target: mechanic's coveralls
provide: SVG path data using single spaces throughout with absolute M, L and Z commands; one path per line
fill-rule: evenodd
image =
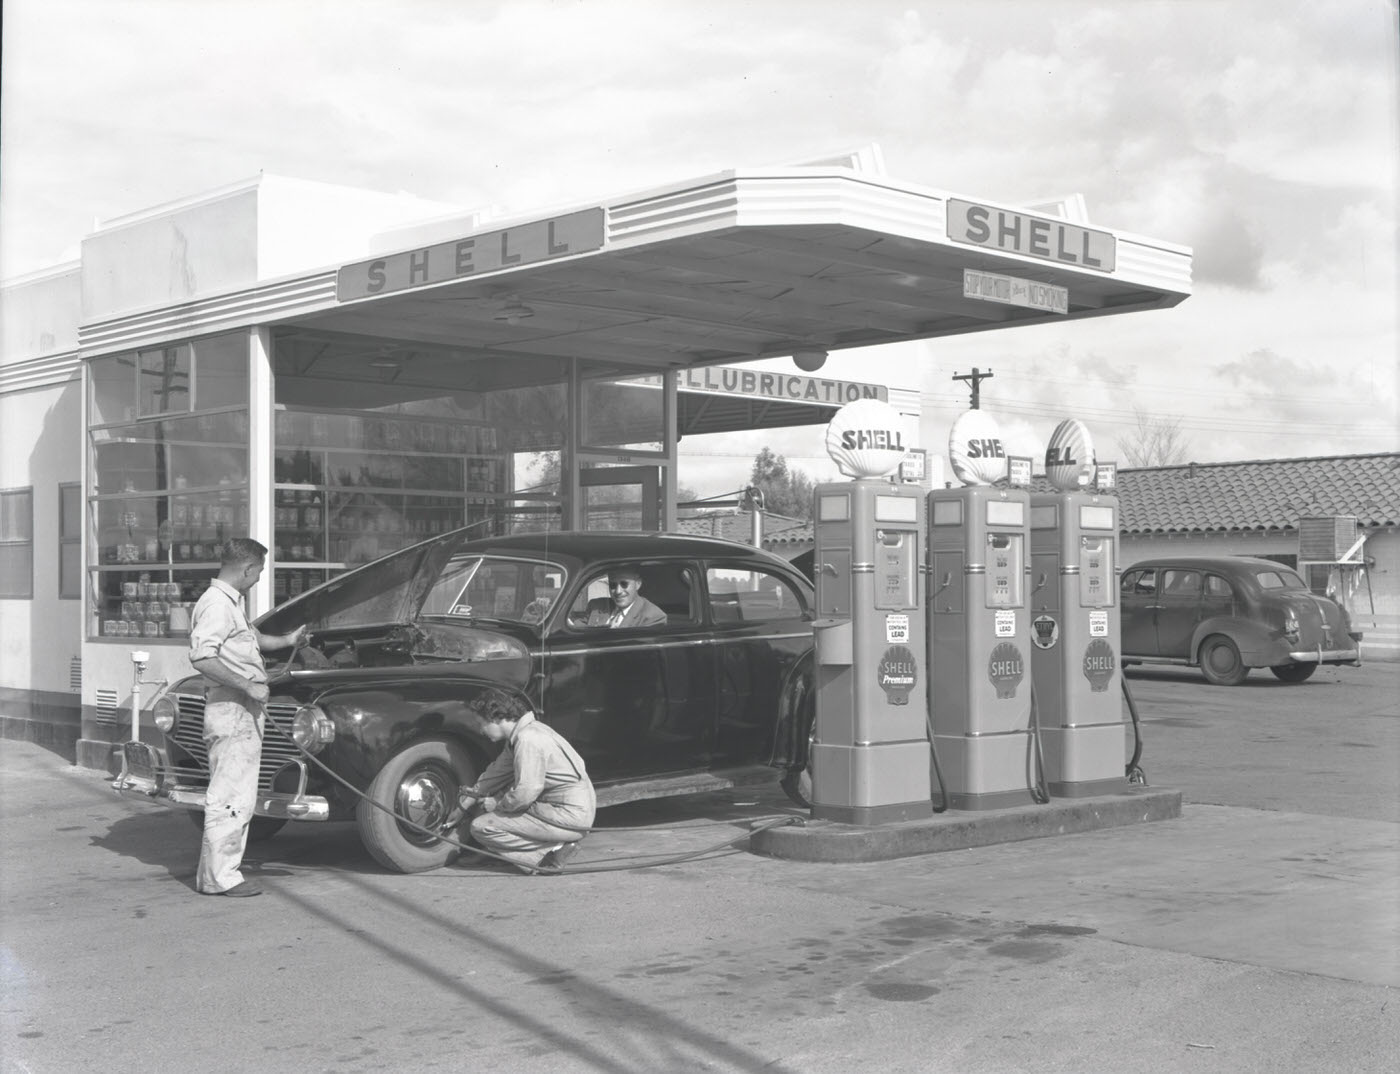
M 471 820 L 470 831 L 476 842 L 484 848 L 526 868 L 537 866 L 550 850 L 581 839 L 594 820 L 597 799 L 581 758 L 565 739 L 528 712 L 521 716 L 506 746 L 466 793 L 477 798 L 496 797 L 496 812 L 480 814 Z
M 240 869 L 257 793 L 264 716 L 262 705 L 238 690 L 207 681 L 203 736 L 208 750 L 210 779 L 205 798 L 204 830 L 195 888 L 204 893 L 223 892 L 244 882 Z M 268 681 L 256 635 L 243 612 L 241 595 L 233 587 L 215 578 L 196 604 L 191 621 L 190 660 L 213 656 L 238 675 L 260 683 Z

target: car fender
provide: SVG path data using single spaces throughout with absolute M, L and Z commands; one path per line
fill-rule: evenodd
M 807 650 L 790 666 L 781 689 L 772 750 L 768 764 L 780 768 L 803 768 L 807 765 L 809 744 L 815 713 L 814 650 Z
M 411 680 L 387 679 L 338 684 L 315 695 L 314 703 L 329 715 L 336 729 L 335 739 L 318 758 L 363 791 L 391 757 L 414 743 L 435 737 L 460 742 L 484 766 L 500 749 L 478 733 L 469 717 L 472 702 L 488 690 L 501 689 L 517 696 L 527 708 L 532 707 L 526 697 L 515 685 L 487 677 L 456 674 Z
M 1249 667 L 1269 666 L 1282 662 L 1275 656 L 1270 656 L 1278 647 L 1278 641 L 1264 625 L 1249 620 L 1232 617 L 1215 617 L 1201 621 L 1194 631 L 1191 644 L 1192 662 L 1199 665 L 1202 644 L 1210 635 L 1222 635 L 1233 641 L 1240 653 L 1243 663 Z

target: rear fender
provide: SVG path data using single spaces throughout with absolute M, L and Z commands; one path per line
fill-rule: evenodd
M 1211 635 L 1222 635 L 1233 641 L 1239 650 L 1243 663 L 1249 667 L 1263 667 L 1278 663 L 1279 659 L 1271 658 L 1270 653 L 1277 649 L 1279 640 L 1265 627 L 1251 620 L 1228 617 L 1217 617 L 1201 621 L 1194 632 L 1191 645 L 1192 663 L 1199 665 L 1202 643 Z

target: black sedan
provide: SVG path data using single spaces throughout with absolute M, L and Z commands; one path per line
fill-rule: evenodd
M 308 624 L 312 643 L 272 678 L 254 837 L 266 836 L 289 820 L 355 819 L 366 849 L 386 868 L 407 872 L 436 868 L 451 859 L 456 849 L 434 837 L 456 802 L 458 787 L 471 784 L 494 749 L 470 729 L 464 712 L 481 690 L 502 685 L 524 692 L 538 714 L 580 750 L 603 803 L 713 789 L 753 780 L 757 768 L 777 769 L 789 788 L 804 768 L 812 720 L 813 588 L 788 562 L 756 548 L 721 540 L 658 534 L 550 533 L 472 540 L 465 530 L 432 539 L 351 571 L 274 609 L 256 622 L 263 633 L 280 634 Z M 119 789 L 196 811 L 202 809 L 207 757 L 202 740 L 203 680 L 198 675 L 175 684 L 154 706 L 165 749 L 129 743 Z M 641 577 L 641 594 L 666 615 L 658 626 L 609 629 L 595 611 L 607 605 L 609 568 L 632 566 Z
M 1223 556 L 1156 559 L 1138 563 L 1122 572 L 1121 585 L 1123 663 L 1157 663 L 1199 666 L 1210 683 L 1233 686 L 1243 682 L 1251 668 L 1268 667 L 1276 678 L 1288 684 L 1306 681 L 1321 664 L 1359 664 L 1361 633 L 1353 632 L 1347 611 L 1331 598 L 1313 593 L 1294 570 L 1273 561 L 1251 557 Z

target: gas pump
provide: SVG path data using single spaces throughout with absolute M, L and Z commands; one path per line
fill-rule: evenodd
M 1120 679 L 1121 624 L 1116 570 L 1119 505 L 1116 497 L 1089 487 L 1096 469 L 1088 430 L 1078 421 L 1065 421 L 1053 433 L 1046 454 L 1046 474 L 1058 491 L 1031 495 L 1032 617 L 1032 666 L 1049 792 L 1058 797 L 1081 797 L 1117 792 L 1127 787 Z
M 927 738 L 921 565 L 924 534 L 923 495 L 919 489 L 879 479 L 895 469 L 906 455 L 896 410 L 876 400 L 861 400 L 840 409 L 827 428 L 827 450 L 842 472 L 855 481 L 819 484 L 814 491 L 814 578 L 818 617 L 814 623 L 817 682 L 815 734 L 812 749 L 812 816 L 865 826 L 932 816 Z
M 975 409 L 960 416 L 950 433 L 950 465 L 965 486 L 928 493 L 928 623 L 929 705 L 932 716 L 933 744 L 943 778 L 946 803 L 952 809 L 977 810 L 1009 807 L 1037 800 L 1034 788 L 1038 779 L 1036 748 L 1031 721 L 1030 628 L 1027 603 L 1030 497 L 1026 488 L 994 488 L 990 482 L 1006 476 L 1007 458 L 994 421 L 984 412 Z

